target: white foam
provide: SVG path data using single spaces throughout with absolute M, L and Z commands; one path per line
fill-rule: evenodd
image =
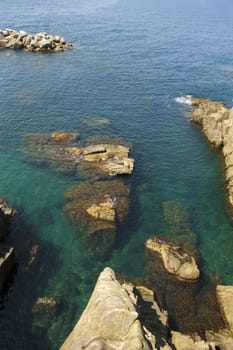
M 187 95 L 183 96 L 175 98 L 175 101 L 178 103 L 189 105 L 192 105 L 192 95 Z

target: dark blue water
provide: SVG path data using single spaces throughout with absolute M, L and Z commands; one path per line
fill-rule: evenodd
M 1 168 L 0 191 L 18 211 L 9 241 L 18 246 L 17 257 L 18 269 L 2 302 L 0 313 L 0 349 L 57 349 L 77 321 L 87 301 L 99 272 L 106 265 L 113 267 L 116 271 L 129 277 L 142 277 L 145 263 L 144 242 L 151 234 L 167 235 L 163 220 L 163 203 L 170 200 L 182 202 L 189 211 L 193 229 L 196 233 L 202 273 L 206 275 L 216 275 L 225 284 L 233 284 L 233 226 L 228 215 L 225 196 L 223 160 L 220 153 L 212 150 L 197 128 L 189 122 L 190 107 L 176 102 L 175 98 L 188 94 L 225 101 L 231 107 L 233 96 L 233 45 L 232 5 L 230 1 L 187 1 L 77 0 L 40 0 L 34 3 L 28 0 L 1 4 L 0 26 L 36 33 L 41 31 L 64 36 L 66 40 L 74 44 L 74 49 L 60 54 L 37 54 L 26 52 L 0 51 L 0 164 Z M 98 135 L 119 136 L 133 142 L 133 156 L 136 161 L 136 170 L 130 181 L 132 186 L 131 213 L 121 228 L 114 249 L 106 261 L 95 261 L 88 258 L 78 232 L 71 225 L 63 213 L 64 193 L 75 180 L 55 173 L 48 169 L 37 167 L 24 159 L 22 150 L 24 136 L 28 133 L 46 133 L 54 130 L 79 131 L 83 137 Z M 62 305 L 58 313 L 39 322 L 33 315 L 31 311 L 36 298 L 47 295 L 55 295 L 61 297 Z M 24 270 L 33 244 L 39 244 L 37 260 L 30 270 Z M 108 118 L 111 124 L 102 127 L 85 123 L 86 118 Z

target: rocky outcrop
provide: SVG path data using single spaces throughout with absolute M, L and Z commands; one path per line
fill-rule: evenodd
M 63 51 L 66 49 L 70 49 L 73 47 L 72 44 L 66 42 L 63 37 L 56 35 L 51 35 L 44 32 L 43 33 L 33 34 L 26 33 L 25 31 L 19 31 L 8 29 L 0 30 L 0 48 L 17 50 L 24 49 L 28 51 L 43 52 L 58 52 Z
M 89 242 L 89 246 L 96 246 L 104 250 L 103 252 L 112 246 L 114 242 L 117 226 L 127 215 L 129 210 L 129 195 L 130 191 L 128 186 L 124 184 L 121 180 L 117 179 L 118 180 L 105 181 L 87 182 L 77 186 L 78 185 L 71 186 L 66 193 L 66 199 L 69 201 L 63 210 L 73 224 L 78 225 L 84 235 L 85 239 Z
M 120 284 L 116 278 L 114 271 L 109 268 L 105 268 L 98 279 L 94 290 L 86 308 L 77 324 L 60 349 L 61 350 L 74 350 L 78 349 L 95 350 L 99 350 L 103 349 L 110 350 L 138 350 L 142 349 L 147 350 L 157 349 L 156 344 L 156 335 L 153 335 L 140 321 L 140 315 L 137 306 L 137 295 L 133 286 L 129 285 Z M 164 345 L 163 349 L 171 349 L 164 339 Z M 167 319 L 163 320 L 166 324 Z
M 233 108 L 228 109 L 225 104 L 221 102 L 217 102 L 205 99 L 192 98 L 192 103 L 195 108 L 191 116 L 191 120 L 201 125 L 203 132 L 211 144 L 215 147 L 221 147 L 224 156 L 225 162 L 225 175 L 228 192 L 228 196 L 231 206 L 233 206 L 233 141 L 232 143 L 233 135 Z
M 146 242 L 146 248 L 149 258 L 153 260 L 153 258 L 157 259 L 160 258 L 166 271 L 170 274 L 175 276 L 179 280 L 189 282 L 194 282 L 198 280 L 200 275 L 200 272 L 196 262 L 195 257 L 190 254 L 185 250 L 181 246 L 178 241 L 165 238 L 151 237 Z
M 165 310 L 161 308 L 156 300 L 157 296 L 152 290 L 142 285 L 134 285 L 127 283 L 120 283 L 117 279 L 113 270 L 109 268 L 105 268 L 98 278 L 95 288 L 85 309 L 80 319 L 59 350 L 75 350 L 79 349 L 94 350 L 138 350 L 142 349 L 159 350 L 229 350 L 233 348 L 233 332 L 226 326 L 216 330 L 202 328 L 202 335 L 195 332 L 191 332 L 187 334 L 169 327 L 169 313 Z M 229 306 L 228 311 L 232 312 L 232 302 Z M 219 290 L 223 291 L 223 286 L 217 286 Z M 229 302 L 230 295 L 226 296 Z
M 112 138 L 110 143 L 104 143 L 88 142 L 87 145 L 82 145 L 78 143 L 79 137 L 79 133 L 66 133 L 61 131 L 51 133 L 53 134 L 29 135 L 25 138 L 26 145 L 25 152 L 28 158 L 44 162 L 45 161 L 54 168 L 59 169 L 68 169 L 81 175 L 88 178 L 92 177 L 96 178 L 105 176 L 128 175 L 132 174 L 134 167 L 134 160 L 129 158 L 130 148 L 114 142 L 114 138 Z

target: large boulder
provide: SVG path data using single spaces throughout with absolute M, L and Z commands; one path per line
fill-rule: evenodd
M 194 282 L 198 280 L 200 276 L 200 272 L 194 256 L 190 254 L 182 247 L 178 241 L 165 238 L 151 237 L 146 242 L 146 248 L 149 258 L 153 260 L 153 258 L 160 258 L 163 264 L 165 270 L 179 280 L 189 282 Z
M 137 305 L 137 296 L 132 285 L 128 285 L 120 284 L 116 278 L 114 271 L 109 268 L 105 268 L 98 279 L 94 290 L 86 308 L 77 324 L 60 349 L 61 350 L 75 350 L 79 349 L 94 350 L 141 350 L 150 350 L 157 349 L 156 344 L 156 337 L 142 324 Z M 171 349 L 164 339 L 164 345 L 163 349 Z M 156 312 L 153 313 L 156 319 Z

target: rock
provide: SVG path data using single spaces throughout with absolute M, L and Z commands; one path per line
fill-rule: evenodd
M 111 124 L 111 121 L 107 118 L 101 117 L 103 118 L 93 118 L 87 117 L 82 120 L 82 123 L 90 126 L 106 126 Z
M 8 40 L 4 39 L 1 38 L 0 41 L 0 48 L 6 48 L 6 46 L 8 42 Z
M 143 350 L 155 349 L 154 345 L 150 344 L 139 320 L 139 315 L 127 291 L 117 280 L 114 271 L 109 268 L 105 268 L 98 278 L 95 288 L 89 301 L 79 321 L 71 333 L 61 347 L 60 350 L 74 350 L 78 349 L 95 350 L 99 350 L 103 349 L 110 350 L 136 350 L 145 349 Z
M 0 290 L 1 292 L 3 288 L 10 273 L 14 270 L 15 264 L 15 249 L 12 247 L 8 247 L 4 245 L 1 245 L 0 248 Z
M 51 134 L 50 139 L 52 142 L 61 143 L 66 143 L 64 144 L 70 143 L 77 142 L 79 138 L 79 133 L 69 133 L 62 131 L 57 131 L 52 133 Z
M 39 33 L 35 35 L 32 35 L 22 31 L 17 32 L 17 31 L 7 29 L 5 30 L 0 30 L 0 48 L 7 48 L 15 50 L 24 49 L 37 52 L 39 51 L 54 52 L 58 52 L 63 51 L 66 49 L 70 49 L 73 47 L 72 44 L 66 43 L 63 37 L 56 35 L 50 35 L 46 33 Z
M 200 272 L 194 257 L 186 252 L 181 246 L 178 241 L 174 240 L 170 240 L 165 238 L 151 237 L 146 242 L 146 247 L 149 257 L 153 259 L 153 256 L 160 257 L 161 260 L 166 271 L 170 274 L 175 276 L 179 280 L 189 282 L 194 282 L 198 280 L 200 275 Z
M 208 343 L 215 344 L 211 347 L 214 349 L 226 350 L 233 349 L 233 339 L 232 334 L 229 330 L 223 329 L 217 332 L 211 331 L 206 331 L 205 333 L 205 337 Z
M 227 185 L 229 202 L 232 207 L 233 205 L 233 188 L 232 169 L 227 170 L 233 166 L 233 141 L 232 143 L 233 135 L 233 108 L 228 109 L 225 104 L 221 102 L 217 102 L 206 99 L 200 99 L 192 98 L 192 103 L 195 107 L 190 119 L 195 122 L 200 124 L 203 132 L 211 144 L 215 147 L 222 147 L 222 151 L 224 156 L 225 162 L 226 173 L 225 173 Z
M 35 313 L 53 313 L 58 310 L 57 309 L 60 304 L 60 298 L 58 297 L 51 297 L 46 296 L 42 297 L 39 297 L 34 305 L 32 310 L 34 314 Z
M 190 223 L 189 214 L 187 209 L 182 202 L 174 201 L 168 201 L 163 203 L 163 208 L 164 220 L 167 226 L 166 229 L 168 232 L 170 237 L 175 237 L 181 243 L 186 246 L 190 249 L 196 244 L 196 235 L 193 231 Z
M 72 222 L 74 224 L 82 231 L 90 247 L 106 250 L 112 246 L 114 242 L 118 222 L 120 222 L 127 216 L 129 209 L 129 195 L 130 191 L 128 186 L 124 185 L 120 180 L 113 180 L 111 181 L 99 181 L 92 183 L 86 183 L 76 186 L 71 186 L 66 193 L 66 199 L 70 202 L 64 207 L 64 212 Z
M 171 333 L 172 337 L 171 338 L 172 343 L 175 347 L 176 350 L 204 350 L 217 349 L 213 346 L 216 344 L 211 344 L 206 342 L 198 336 L 191 337 L 190 335 L 186 335 L 179 332 L 173 331 Z
M 83 177 L 94 178 L 100 178 L 121 175 L 131 175 L 134 169 L 134 159 L 130 158 L 129 157 L 130 148 L 122 145 L 111 143 L 89 143 L 85 147 L 81 147 L 76 144 L 79 138 L 79 133 L 67 133 L 60 131 L 42 135 L 27 135 L 25 139 L 26 143 L 25 154 L 34 161 L 39 160 L 45 161 L 55 169 L 72 169 Z
M 217 297 L 221 312 L 227 328 L 229 328 L 233 333 L 233 286 L 230 286 L 218 285 L 216 289 L 216 291 Z

